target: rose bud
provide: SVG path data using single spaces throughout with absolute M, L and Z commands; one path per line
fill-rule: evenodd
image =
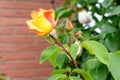
M 70 20 L 67 18 L 66 21 L 65 29 L 68 31 L 71 31 L 73 28 L 73 26 Z
M 50 10 L 40 9 L 36 11 L 34 11 L 31 13 L 32 19 L 27 21 L 26 22 L 29 28 L 30 29 L 34 31 L 40 36 L 44 36 L 50 33 L 54 28 L 56 24 L 55 20 L 55 16 L 53 15 L 55 15 L 54 10 Z
M 78 20 L 81 24 L 86 23 L 87 23 L 91 22 L 92 18 L 88 13 L 87 11 L 83 9 L 79 9 L 78 12 Z

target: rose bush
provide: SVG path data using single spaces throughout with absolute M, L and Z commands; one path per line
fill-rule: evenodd
M 101 2 L 101 0 L 66 0 L 62 5 L 61 7 L 56 9 L 54 14 L 54 10 L 47 10 L 41 9 L 32 12 L 32 20 L 28 20 L 27 23 L 30 29 L 34 30 L 39 36 L 44 36 L 46 39 L 51 45 L 42 52 L 40 56 L 40 63 L 44 63 L 47 59 L 53 66 L 54 70 L 51 74 L 50 78 L 47 79 L 50 80 L 120 80 L 120 28 L 120 1 L 118 0 L 105 0 Z M 60 20 L 58 24 L 57 23 L 58 20 Z

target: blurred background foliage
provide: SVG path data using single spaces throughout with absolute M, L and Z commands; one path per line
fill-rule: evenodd
M 64 44 L 69 43 L 69 35 L 67 31 L 65 30 L 66 18 L 69 18 L 72 22 L 74 26 L 74 29 L 72 34 L 72 38 L 74 38 L 76 32 L 81 31 L 81 33 L 78 39 L 79 39 L 80 42 L 88 40 L 94 40 L 99 42 L 104 45 L 107 49 L 108 51 L 110 55 L 110 66 L 107 67 L 106 65 L 102 63 L 92 55 L 90 55 L 88 51 L 84 49 L 83 50 L 82 55 L 77 56 L 77 58 L 76 60 L 78 64 L 79 68 L 83 69 L 84 70 L 90 74 L 94 80 L 120 80 L 120 77 L 118 77 L 120 73 L 119 71 L 117 71 L 119 68 L 120 70 L 120 0 L 67 0 L 62 4 L 63 5 L 55 10 L 56 14 L 56 18 L 60 17 L 60 24 L 58 24 L 56 28 L 58 31 L 58 37 L 60 41 Z M 78 17 L 79 9 L 83 9 L 87 11 L 92 17 L 92 21 L 87 23 L 80 23 L 78 19 Z M 71 66 L 71 65 L 68 60 L 68 62 L 65 62 L 64 66 L 68 65 Z M 72 41 L 74 44 L 75 40 L 76 39 L 71 39 L 74 41 Z M 73 79 L 75 78 L 71 79 L 69 80 L 75 80 Z M 80 80 L 78 79 L 76 78 L 76 80 Z M 110 53 L 114 53 L 112 54 L 110 54 Z M 113 55 L 116 54 L 118 55 Z M 113 77 L 114 75 L 114 79 Z M 116 69 L 115 68 L 116 66 Z

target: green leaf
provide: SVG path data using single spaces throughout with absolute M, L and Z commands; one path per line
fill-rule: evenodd
M 107 49 L 100 43 L 96 41 L 84 41 L 80 44 L 89 51 L 89 53 L 90 53 L 96 56 L 98 59 L 99 60 L 103 63 L 107 65 L 109 64 L 109 57 Z
M 69 79 L 72 80 L 83 80 L 78 77 L 74 76 L 70 76 Z
M 40 59 L 40 64 L 47 60 L 50 56 L 58 52 L 60 49 L 58 46 L 52 46 L 54 45 L 50 46 L 44 50 L 41 54 Z
M 120 44 L 119 46 L 120 42 L 120 38 L 119 35 L 111 33 L 109 33 L 108 35 L 107 33 L 104 43 L 106 47 L 107 49 L 108 47 L 108 51 L 109 49 L 112 53 L 113 52 L 117 50 L 120 49 Z
M 111 73 L 115 80 L 120 80 L 120 57 L 115 54 L 110 54 L 110 63 L 108 67 Z
M 62 74 L 68 71 L 67 69 L 57 69 L 59 70 L 55 70 L 50 74 L 53 75 L 58 74 Z
M 50 56 L 49 55 L 48 61 L 54 66 L 52 67 L 56 67 L 57 66 L 56 59 L 57 52 L 55 53 Z
M 97 59 L 92 59 L 88 60 L 86 64 L 87 72 L 92 76 L 94 80 L 106 80 L 108 72 L 107 68 L 104 64 L 100 63 Z M 101 78 L 101 76 L 102 76 L 102 77 Z
M 55 11 L 56 19 L 58 17 L 61 11 L 65 9 L 66 8 L 61 7 L 59 9 L 58 7 Z
M 57 18 L 68 17 L 70 17 L 73 11 L 72 9 L 63 8 L 59 8 L 57 9 L 56 10 L 56 14 Z
M 59 80 L 64 80 L 68 77 L 66 75 L 62 74 L 56 74 L 47 79 L 50 80 L 58 80 L 61 79 Z
M 86 72 L 80 69 L 75 69 L 71 72 L 74 72 L 80 74 L 84 77 L 85 80 L 93 80 L 91 76 Z
M 58 67 L 61 68 L 63 67 L 61 66 L 63 66 L 66 55 L 65 53 L 58 53 L 56 56 L 56 62 Z
M 103 7 L 106 8 L 110 6 L 113 2 L 115 0 L 104 0 L 102 4 Z
M 120 50 L 119 50 L 115 52 L 116 55 L 120 57 Z
M 98 64 L 98 60 L 96 59 L 89 59 L 86 64 L 88 70 L 94 69 Z
M 115 27 L 110 25 L 111 24 L 105 24 L 101 26 L 101 32 L 102 34 L 111 33 L 116 31 L 116 28 Z
M 120 14 L 120 6 L 117 6 L 113 8 L 111 12 L 111 15 L 116 15 Z
M 72 44 L 70 47 L 70 53 L 74 60 L 76 59 L 76 56 L 78 49 L 79 46 L 76 44 Z

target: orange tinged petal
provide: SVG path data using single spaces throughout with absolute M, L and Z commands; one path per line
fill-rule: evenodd
M 43 36 L 48 34 L 52 31 L 55 26 L 54 14 L 55 14 L 53 10 L 52 10 L 38 9 L 37 11 L 33 11 L 31 14 L 32 18 L 33 19 L 26 22 L 28 26 L 30 29 L 35 31 L 39 36 Z

